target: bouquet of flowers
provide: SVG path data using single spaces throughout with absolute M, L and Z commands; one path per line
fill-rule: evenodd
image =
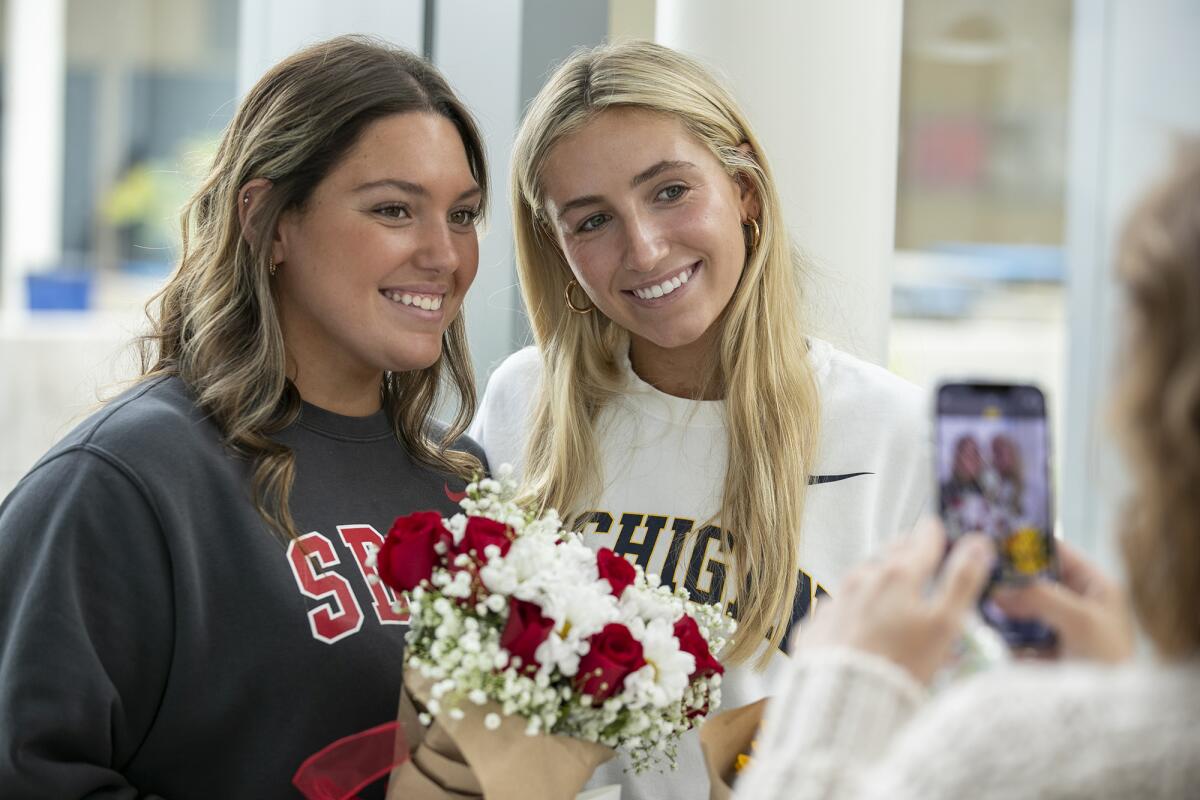
M 593 551 L 563 525 L 554 509 L 538 515 L 518 505 L 510 468 L 502 465 L 496 478 L 470 483 L 460 513 L 446 520 L 433 511 L 398 518 L 373 561 L 380 580 L 407 597 L 410 616 L 401 715 L 420 720 L 415 733 L 406 729 L 413 756 L 392 773 L 391 790 L 397 796 L 419 796 L 418 786 L 433 782 L 448 796 L 506 797 L 503 780 L 513 781 L 512 797 L 551 796 L 548 785 L 540 793 L 529 783 L 574 762 L 581 767 L 564 780 L 554 779 L 553 796 L 572 796 L 616 747 L 628 752 L 636 771 L 673 764 L 679 737 L 719 704 L 722 666 L 714 656 L 732 635 L 734 624 L 716 607 L 691 602 L 682 587 L 674 591 L 609 549 Z

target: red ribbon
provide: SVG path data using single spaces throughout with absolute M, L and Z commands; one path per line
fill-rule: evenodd
M 292 782 L 308 800 L 354 800 L 359 791 L 388 774 L 394 767 L 407 760 L 409 753 L 401 722 L 393 721 L 337 740 L 306 759 L 294 775 Z

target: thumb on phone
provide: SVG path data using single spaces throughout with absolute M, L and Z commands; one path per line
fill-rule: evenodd
M 1047 580 L 1041 580 L 1025 586 L 998 587 L 992 594 L 992 598 L 1006 615 L 1019 619 L 1036 619 L 1058 632 L 1062 656 L 1069 658 L 1079 658 L 1110 662 L 1123 661 L 1132 655 L 1133 647 L 1132 626 L 1122 598 L 1113 603 L 1101 598 L 1080 594 L 1063 584 Z
M 995 551 L 991 541 L 983 534 L 974 533 L 963 537 L 952 549 L 943 567 L 933 598 L 934 602 L 946 611 L 960 615 L 975 604 L 986 583 L 995 560 Z
M 1088 621 L 1088 607 L 1084 598 L 1059 583 L 1048 580 L 1038 580 L 1027 585 L 997 587 L 992 594 L 992 598 L 1008 616 L 1025 620 L 1037 620 L 1056 630 L 1063 636 L 1069 636 L 1071 632 L 1080 629 Z

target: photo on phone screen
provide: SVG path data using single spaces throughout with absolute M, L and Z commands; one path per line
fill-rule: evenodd
M 1048 430 L 1043 393 L 1034 386 L 1010 384 L 950 383 L 939 386 L 937 397 L 937 475 L 940 511 L 950 542 L 973 530 L 985 533 L 994 540 L 999 558 L 992 581 L 1014 583 L 1056 575 L 1051 504 Z M 984 616 L 1012 645 L 1038 647 L 1053 644 L 1053 633 L 1040 624 L 1009 619 L 985 597 L 980 606 Z

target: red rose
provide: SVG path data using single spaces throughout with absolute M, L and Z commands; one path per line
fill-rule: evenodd
M 621 691 L 626 677 L 646 664 L 641 643 L 636 640 L 625 625 L 618 623 L 608 623 L 602 631 L 589 638 L 590 651 L 582 657 L 575 681 L 577 687 L 582 693 L 592 695 L 596 704 Z
M 548 636 L 553 629 L 554 622 L 542 614 L 540 607 L 536 604 L 510 597 L 508 621 L 501 635 L 500 646 L 509 652 L 510 656 L 520 658 L 522 669 L 541 666 L 534 655 L 538 647 Z
M 429 579 L 435 566 L 443 562 L 444 556 L 453 540 L 450 532 L 443 526 L 441 516 L 436 512 L 416 512 L 396 519 L 377 556 L 377 569 L 380 579 L 389 586 L 399 591 L 411 591 L 423 581 Z M 447 547 L 439 554 L 435 548 L 440 543 Z
M 484 549 L 490 545 L 495 545 L 499 548 L 501 557 L 506 554 L 512 545 L 508 526 L 502 523 L 491 519 L 480 517 L 469 517 L 461 540 L 456 549 L 458 554 L 469 554 L 472 550 L 476 552 L 474 558 L 480 565 L 486 564 L 488 559 Z
M 600 578 L 608 580 L 613 595 L 619 598 L 625 589 L 635 581 L 636 571 L 634 567 L 626 558 L 617 555 L 610 548 L 601 548 L 597 554 L 597 565 Z
M 674 633 L 679 643 L 681 650 L 692 655 L 695 660 L 695 668 L 688 678 L 703 677 L 715 674 L 723 674 L 724 670 L 720 662 L 712 655 L 707 642 L 701 634 L 694 618 L 684 614 L 674 625 Z

